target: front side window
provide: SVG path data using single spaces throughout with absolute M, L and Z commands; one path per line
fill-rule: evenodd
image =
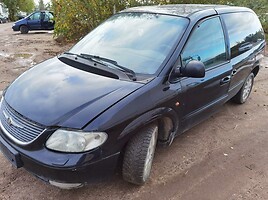
M 182 66 L 185 66 L 188 62 L 192 60 L 196 60 L 200 61 L 204 63 L 206 69 L 220 64 L 227 60 L 226 53 L 226 49 L 224 35 L 221 23 L 219 17 L 214 17 L 216 18 L 209 19 L 196 26 L 194 30 L 190 36 L 188 41 L 181 55 Z
M 30 20 L 40 20 L 41 13 L 40 12 L 36 12 L 38 13 L 35 13 L 30 16 Z
M 71 53 L 80 54 L 88 54 L 108 58 L 116 61 L 120 65 L 128 68 L 132 70 L 136 73 L 147 74 L 155 74 L 169 53 L 176 43 L 177 40 L 182 36 L 189 22 L 188 19 L 181 17 L 148 13 L 122 13 L 113 16 L 91 32 L 73 47 L 70 51 Z

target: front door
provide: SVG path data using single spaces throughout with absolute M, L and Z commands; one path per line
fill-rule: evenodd
M 34 13 L 30 16 L 28 17 L 28 21 L 27 21 L 29 29 L 32 30 L 40 30 L 41 28 L 41 12 L 36 12 Z
M 206 70 L 204 78 L 198 78 L 182 77 L 180 81 L 182 91 L 178 98 L 183 105 L 182 118 L 185 130 L 200 122 L 209 116 L 221 105 L 227 100 L 228 90 L 232 71 L 232 67 L 227 58 L 225 36 L 222 27 L 221 21 L 219 17 L 213 17 L 202 21 L 196 25 L 185 46 L 181 54 L 181 67 L 185 67 L 190 60 L 197 60 L 203 62 Z

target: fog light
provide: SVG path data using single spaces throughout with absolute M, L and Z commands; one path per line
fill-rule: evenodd
M 49 183 L 52 185 L 62 189 L 74 189 L 82 187 L 84 185 L 81 183 L 62 183 L 49 180 Z

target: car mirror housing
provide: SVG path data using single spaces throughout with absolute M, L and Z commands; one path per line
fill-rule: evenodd
M 186 77 L 199 78 L 203 78 L 205 75 L 205 68 L 204 64 L 200 61 L 195 60 L 191 60 L 191 61 L 187 63 L 185 67 L 181 67 L 180 70 L 180 76 Z

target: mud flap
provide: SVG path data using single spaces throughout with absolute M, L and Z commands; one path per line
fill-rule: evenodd
M 158 144 L 162 146 L 167 147 L 171 145 L 176 135 L 176 132 L 171 132 L 169 135 L 168 139 L 166 140 L 158 140 Z

